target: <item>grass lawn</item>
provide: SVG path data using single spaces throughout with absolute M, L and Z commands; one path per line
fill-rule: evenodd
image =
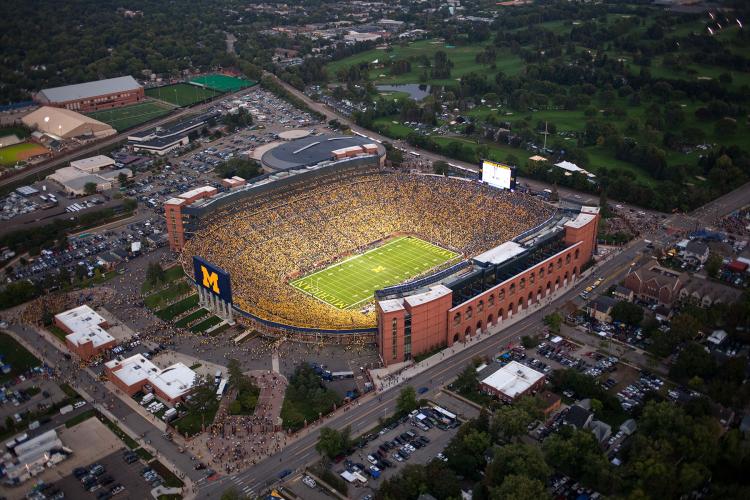
M 24 161 L 30 157 L 48 152 L 47 149 L 37 144 L 24 142 L 0 148 L 0 165 L 11 166 L 20 161 Z
M 181 83 L 167 86 L 146 89 L 145 92 L 147 96 L 182 107 L 213 99 L 222 94 L 216 91 L 189 84 Z
M 68 334 L 63 330 L 55 324 L 52 324 L 46 327 L 44 327 L 63 343 L 65 343 L 65 338 Z
M 413 129 L 406 126 L 391 117 L 381 117 L 373 121 L 373 128 L 390 137 L 398 139 L 406 138 L 409 133 L 413 132 Z
M 82 422 L 91 418 L 95 417 L 97 412 L 95 409 L 89 409 L 71 418 L 65 422 L 65 427 L 70 428 Z
M 192 322 L 209 314 L 208 310 L 202 308 L 189 314 L 178 321 L 175 322 L 175 326 L 183 328 Z
M 490 66 L 477 63 L 475 59 L 477 54 L 482 51 L 485 45 L 481 44 L 475 44 L 450 47 L 444 43 L 434 40 L 424 40 L 411 43 L 405 46 L 394 45 L 392 51 L 375 49 L 363 52 L 328 64 L 325 68 L 330 78 L 335 79 L 338 70 L 349 66 L 366 62 L 405 59 L 409 59 L 414 56 L 425 55 L 432 60 L 436 52 L 440 50 L 444 51 L 453 63 L 450 79 L 430 79 L 425 83 L 443 85 L 453 83 L 458 78 L 472 72 L 490 75 L 494 75 L 498 70 L 510 76 L 519 74 L 524 64 L 522 60 L 508 51 L 499 50 L 494 71 Z M 378 83 L 386 84 L 417 83 L 423 70 L 416 61 L 412 61 L 412 71 L 399 75 L 388 75 L 388 68 L 372 69 L 369 74 L 370 79 Z
M 213 421 L 219 406 L 219 402 L 213 399 L 209 403 L 209 407 L 201 411 L 197 409 L 191 409 L 182 417 L 171 424 L 180 434 L 188 436 L 196 435 L 202 431 L 202 425 L 210 426 Z
M 175 281 L 181 277 L 185 275 L 182 266 L 177 265 L 171 267 L 164 270 L 165 276 L 165 282 L 160 282 L 154 283 L 144 282 L 141 288 L 141 292 L 145 294 L 149 292 L 154 289 L 158 288 L 163 285 Z
M 151 309 L 158 309 L 169 303 L 178 297 L 189 292 L 192 288 L 189 284 L 181 280 L 180 282 L 176 283 L 164 290 L 150 295 L 144 299 L 144 304 Z
M 156 314 L 161 320 L 168 321 L 198 305 L 199 298 L 198 294 L 194 294 L 157 312 Z
M 458 256 L 458 254 L 417 238 L 403 236 L 362 254 L 354 256 L 327 268 L 307 276 L 294 280 L 290 284 L 303 292 L 339 309 L 348 309 L 371 299 L 375 290 L 400 283 L 440 265 Z
M 11 371 L 7 374 L 0 374 L 0 384 L 10 380 L 32 368 L 41 364 L 39 360 L 13 338 L 9 335 L 0 333 L 0 353 L 3 357 L 3 364 L 11 364 Z
M 125 130 L 165 115 L 171 112 L 172 108 L 159 102 L 150 101 L 124 107 L 94 112 L 87 115 L 90 117 L 108 124 L 118 131 Z
M 215 316 L 211 316 L 190 328 L 190 332 L 197 333 L 203 332 L 207 330 L 213 326 L 216 325 L 222 321 L 221 319 Z

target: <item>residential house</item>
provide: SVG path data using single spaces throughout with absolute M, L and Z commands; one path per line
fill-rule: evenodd
M 632 302 L 634 295 L 633 291 L 622 285 L 617 285 L 613 292 L 613 297 L 618 300 Z
M 613 309 L 617 302 L 614 298 L 607 296 L 599 296 L 588 304 L 586 313 L 591 317 L 602 323 L 612 323 L 612 318 L 611 314 Z
M 698 240 L 691 240 L 686 245 L 682 253 L 682 256 L 684 260 L 697 264 L 705 264 L 709 256 L 710 251 L 708 246 L 705 242 Z

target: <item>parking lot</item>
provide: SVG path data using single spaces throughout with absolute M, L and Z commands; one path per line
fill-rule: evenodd
M 76 469 L 72 474 L 53 484 L 53 488 L 57 488 L 65 494 L 65 498 L 101 500 L 111 498 L 141 500 L 151 497 L 150 492 L 154 486 L 145 479 L 142 474 L 146 466 L 139 460 L 129 463 L 125 460 L 124 450 L 119 450 L 94 462 Z
M 409 463 L 423 464 L 439 457 L 450 440 L 457 432 L 457 427 L 447 427 L 443 430 L 431 423 L 428 430 L 418 429 L 413 418 L 402 418 L 400 422 L 394 425 L 390 429 L 381 431 L 370 440 L 361 448 L 332 468 L 338 475 L 346 471 L 367 480 L 363 484 L 360 478 L 350 483 L 349 496 L 356 499 L 362 499 L 374 494 L 382 480 L 400 472 Z M 422 409 L 422 413 L 431 415 L 429 409 Z

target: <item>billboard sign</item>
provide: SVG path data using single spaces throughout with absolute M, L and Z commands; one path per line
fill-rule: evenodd
M 483 160 L 482 165 L 482 181 L 494 187 L 505 189 L 514 189 L 516 182 L 516 175 L 515 168 L 504 164 L 495 162 L 488 160 Z
M 193 259 L 195 278 L 197 285 L 220 297 L 223 301 L 231 303 L 232 299 L 230 277 L 228 273 L 222 269 L 209 263 L 200 257 L 194 256 Z

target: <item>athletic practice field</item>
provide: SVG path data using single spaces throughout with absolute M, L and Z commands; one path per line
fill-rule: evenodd
M 458 256 L 458 254 L 417 238 L 411 237 L 401 237 L 360 255 L 352 257 L 313 274 L 294 280 L 290 284 L 303 292 L 340 309 L 347 309 L 371 300 L 376 290 L 404 282 L 413 277 L 424 273 Z
M 222 94 L 213 90 L 190 84 L 181 83 L 177 84 L 145 89 L 145 92 L 147 96 L 171 103 L 180 106 L 189 106 L 204 101 L 209 100 Z
M 213 74 L 196 77 L 190 80 L 193 83 L 204 87 L 222 92 L 232 92 L 255 85 L 257 83 L 252 81 L 220 74 Z
M 167 114 L 173 109 L 163 103 L 146 101 L 145 102 L 128 106 L 99 111 L 87 114 L 92 118 L 108 124 L 118 131 L 125 130 Z
M 10 166 L 14 165 L 19 161 L 24 161 L 31 157 L 49 152 L 47 149 L 37 144 L 31 143 L 20 143 L 2 148 L 0 148 L 0 165 Z

